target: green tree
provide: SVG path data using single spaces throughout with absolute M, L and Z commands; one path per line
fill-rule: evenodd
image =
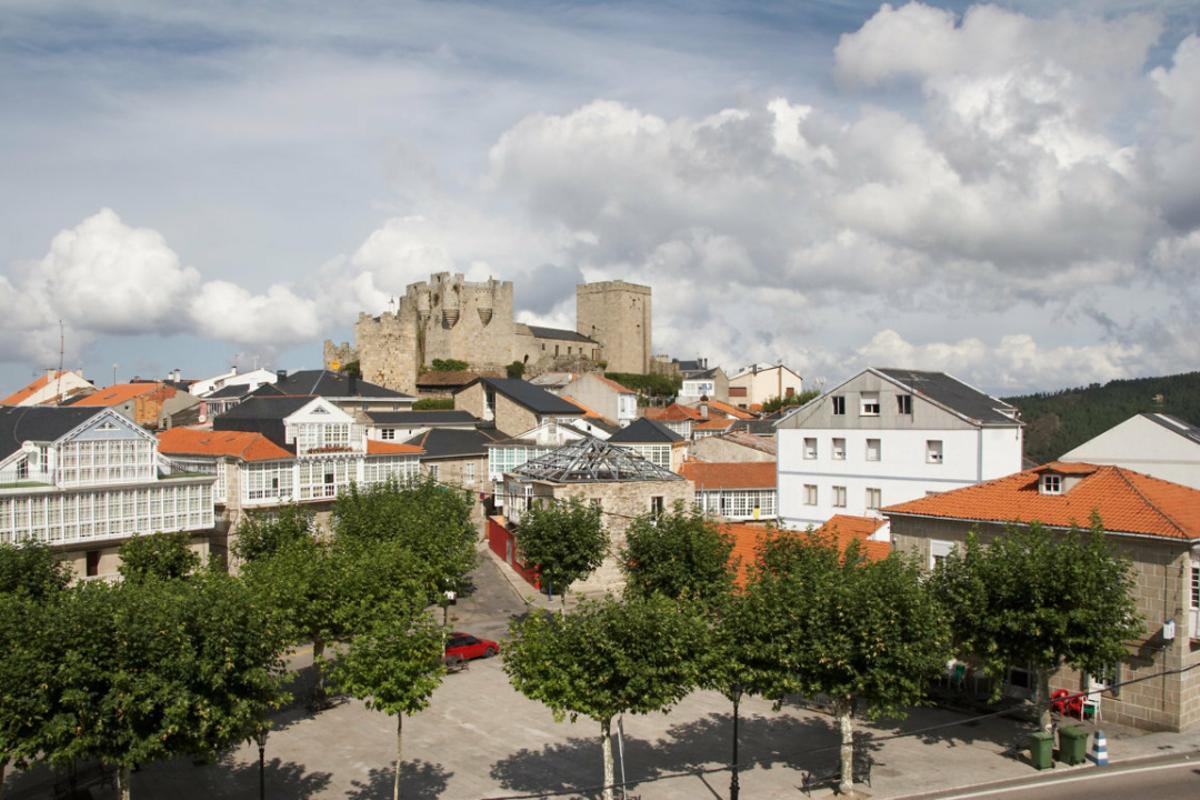
M 10 763 L 22 767 L 39 756 L 42 746 L 43 726 L 53 713 L 54 705 L 51 684 L 56 664 L 45 637 L 48 609 L 54 606 L 56 599 L 35 599 L 23 593 L 0 592 L 0 679 L 0 797 L 3 797 L 5 771 Z
M 201 573 L 188 581 L 148 579 L 111 585 L 93 582 L 72 589 L 57 608 L 52 632 L 58 649 L 54 713 L 40 740 L 51 762 L 61 764 L 89 758 L 117 768 L 121 798 L 130 798 L 130 766 L 186 754 L 212 757 L 258 730 L 267 711 L 284 700 L 280 687 L 284 635 L 278 620 L 235 579 L 216 573 Z
M 387 541 L 396 542 L 413 555 L 430 601 L 439 598 L 446 591 L 460 592 L 467 586 L 467 576 L 476 564 L 475 530 L 470 521 L 471 505 L 465 494 L 427 478 L 421 481 L 405 484 L 392 481 L 363 488 L 352 486 L 337 497 L 333 513 L 333 526 L 338 546 Z
M 237 539 L 233 549 L 235 556 L 244 563 L 273 555 L 288 544 L 297 540 L 310 539 L 315 535 L 314 515 L 311 510 L 293 502 L 275 509 L 249 511 L 239 524 L 237 530 Z
M 717 523 L 692 509 L 685 509 L 682 503 L 677 503 L 672 511 L 665 514 L 640 516 L 626 530 L 626 544 L 620 549 L 620 562 L 626 577 L 626 594 L 645 597 L 658 593 L 676 599 L 692 599 L 708 602 L 715 602 L 725 597 L 731 589 L 733 578 L 730 561 L 734 541 Z
M 520 361 L 514 361 L 506 367 L 506 374 L 509 379 L 522 379 L 525 372 L 525 364 Z
M 449 372 L 465 370 L 469 368 L 468 362 L 456 359 L 438 359 L 434 358 L 432 362 L 431 367 L 432 371 L 439 372 Z
M 751 668 L 760 676 L 767 695 L 777 699 L 788 693 L 830 696 L 841 733 L 841 772 L 838 791 L 849 793 L 853 787 L 853 716 L 860 708 L 868 718 L 903 715 L 908 707 L 923 701 L 926 683 L 940 674 L 950 653 L 950 629 L 942 605 L 921 579 L 921 571 L 914 561 L 895 553 L 880 562 L 867 561 L 854 543 L 842 553 L 835 538 L 811 533 L 769 537 L 749 589 L 750 617 L 764 625 L 762 645 Z
M 803 405 L 820 396 L 820 392 L 816 390 L 808 390 L 786 397 L 781 397 L 777 396 L 769 398 L 763 402 L 761 410 L 764 413 L 770 414 L 783 408 L 795 407 Z
M 424 397 L 415 401 L 412 406 L 413 410 L 453 410 L 455 407 L 453 398 L 445 397 Z
M 685 697 L 697 681 L 698 663 L 695 655 L 702 647 L 706 627 L 690 606 L 662 597 L 618 600 L 610 596 L 598 601 L 584 601 L 569 615 L 532 615 L 511 624 L 511 638 L 504 653 L 504 668 L 513 686 L 524 695 L 545 704 L 557 718 L 587 716 L 600 724 L 603 759 L 604 799 L 613 800 L 614 777 L 610 735 L 612 719 L 623 713 L 643 714 L 666 710 Z
M 954 550 L 936 570 L 930 584 L 952 615 L 957 647 L 980 660 L 986 673 L 1002 679 L 1010 667 L 1032 665 L 1035 679 L 1035 702 L 1041 727 L 1049 729 L 1048 685 L 1050 675 L 1064 665 L 1089 673 L 1098 673 L 1121 661 L 1128 653 L 1126 642 L 1144 635 L 1144 623 L 1136 610 L 1132 564 L 1116 554 L 1104 536 L 1102 520 L 1094 516 L 1090 530 L 1053 533 L 1036 522 L 1027 526 L 1012 525 L 985 546 L 973 532 L 963 548 Z
M 396 760 L 392 800 L 399 800 L 403 718 L 426 708 L 445 671 L 442 662 L 443 640 L 441 631 L 424 611 L 419 587 L 413 587 L 406 598 L 398 594 L 386 605 L 376 607 L 374 616 L 361 632 L 353 638 L 346 651 L 333 661 L 330 672 L 331 682 L 340 689 L 364 701 L 368 707 L 396 717 Z
M 149 578 L 172 579 L 187 577 L 199 567 L 201 562 L 199 555 L 190 548 L 190 534 L 186 532 L 160 533 L 134 536 L 120 547 L 119 554 L 121 563 L 117 570 L 125 581 L 137 581 Z
M 534 505 L 522 514 L 517 533 L 517 541 L 526 563 L 537 565 L 540 581 L 559 593 L 564 610 L 567 592 L 571 584 L 588 576 L 601 565 L 608 549 L 609 536 L 601 521 L 601 512 L 598 507 L 584 503 L 576 497 L 567 502 L 550 502 L 544 505 Z
M 63 562 L 44 544 L 32 540 L 16 544 L 0 543 L 0 595 L 12 594 L 35 600 L 47 599 L 65 588 L 70 583 L 71 573 L 69 566 Z

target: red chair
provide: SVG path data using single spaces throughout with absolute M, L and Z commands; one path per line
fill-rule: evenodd
M 1082 717 L 1083 701 L 1082 696 L 1073 693 L 1065 689 L 1058 689 L 1051 693 L 1050 700 L 1051 710 L 1061 715 Z

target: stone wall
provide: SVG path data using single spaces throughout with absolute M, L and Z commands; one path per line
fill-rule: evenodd
M 652 324 L 650 287 L 619 281 L 609 281 L 580 285 L 576 289 L 576 331 L 600 343 L 609 372 L 648 373 L 650 368 Z
M 700 460 L 715 462 L 751 462 L 776 461 L 776 456 L 771 453 L 758 450 L 718 436 L 710 436 L 702 438 L 691 444 L 690 451 L 691 455 Z
M 1190 566 L 1190 551 L 1185 541 L 1109 536 L 1110 543 L 1134 564 L 1135 585 L 1133 591 L 1138 610 L 1147 624 L 1143 640 L 1131 644 L 1129 654 L 1120 667 L 1121 681 L 1131 681 L 1200 663 L 1200 648 L 1192 648 L 1186 617 L 1188 599 L 1186 595 Z M 1200 725 L 1200 682 L 1197 671 L 1151 679 L 1120 687 L 1118 696 L 1105 691 L 1100 704 L 1103 719 L 1147 730 L 1185 730 Z M 931 539 L 962 543 L 972 526 L 966 522 L 891 516 L 891 527 L 895 549 L 917 554 L 924 566 L 929 564 Z M 1051 689 L 1062 688 L 1075 692 L 1086 688 L 1085 677 L 1073 670 L 1063 669 L 1051 677 Z M 1177 634 L 1175 641 L 1166 646 L 1157 635 L 1166 619 L 1175 619 Z M 983 543 L 1005 532 L 1002 525 L 982 524 L 975 526 Z
M 495 396 L 495 420 L 496 428 L 501 432 L 510 436 L 517 436 L 536 427 L 539 423 L 538 416 L 523 406 L 516 403 L 498 392 Z

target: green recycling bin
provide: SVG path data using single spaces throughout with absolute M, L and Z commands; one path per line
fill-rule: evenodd
M 1037 731 L 1029 735 L 1029 745 L 1032 765 L 1039 770 L 1053 767 L 1052 751 L 1053 747 L 1053 734 L 1043 731 Z
M 1059 728 L 1059 759 L 1070 766 L 1084 763 L 1086 759 L 1087 742 L 1089 734 L 1087 730 L 1079 726 L 1072 726 Z

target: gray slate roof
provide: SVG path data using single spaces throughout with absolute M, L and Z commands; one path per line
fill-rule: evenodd
M 238 398 L 249 394 L 251 390 L 248 384 L 229 384 L 205 396 L 205 399 Z
M 350 397 L 364 397 L 408 399 L 412 396 L 385 388 L 361 379 L 352 379 L 342 374 L 325 370 L 301 370 L 280 379 L 274 384 L 265 384 L 253 392 L 251 396 L 258 397 L 277 395 L 299 395 L 343 398 Z
M 398 412 L 392 411 L 367 411 L 366 416 L 373 422 L 379 425 L 394 425 L 401 427 L 474 424 L 480 421 L 468 412 L 463 410 L 419 410 Z
M 595 340 L 574 331 L 539 326 L 527 325 L 530 331 L 535 337 L 540 338 L 596 344 Z
M 580 408 L 526 381 L 518 379 L 480 378 L 479 380 L 499 393 L 538 414 L 569 416 L 582 416 L 585 412 Z
M 98 414 L 106 412 L 107 408 L 89 407 L 6 407 L 0 407 L 0 458 L 5 458 L 20 449 L 25 441 L 52 442 Z
M 876 371 L 910 388 L 915 395 L 922 395 L 968 418 L 983 424 L 1002 424 L 1011 425 L 1016 423 L 1016 417 L 1003 413 L 998 409 L 1006 409 L 1015 415 L 1014 407 L 996 398 L 990 396 L 944 373 L 890 368 L 875 368 Z
M 682 436 L 656 421 L 642 417 L 621 430 L 610 437 L 608 441 L 614 443 L 670 443 L 683 440 Z
M 487 455 L 486 444 L 493 442 L 497 434 L 493 431 L 470 429 L 434 428 L 411 439 L 406 444 L 418 446 L 426 450 L 420 460 L 451 458 L 483 457 Z
M 1143 413 L 1142 416 L 1154 422 L 1164 428 L 1180 435 L 1195 443 L 1200 444 L 1200 427 L 1194 426 L 1187 422 L 1171 415 L 1156 412 L 1154 413 Z

